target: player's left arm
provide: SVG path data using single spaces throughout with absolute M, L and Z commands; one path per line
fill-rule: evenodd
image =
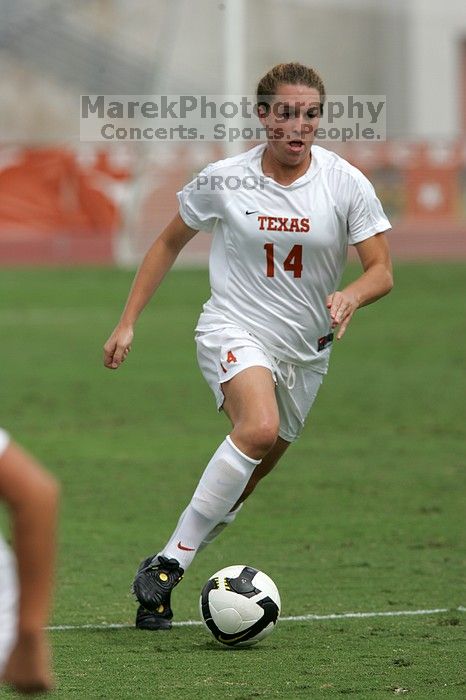
M 393 288 L 393 277 L 391 259 L 388 244 L 384 233 L 379 233 L 355 244 L 355 246 L 364 271 L 362 275 L 343 289 L 335 292 L 327 297 L 327 303 L 333 328 L 338 327 L 337 340 L 342 338 L 349 324 L 354 313 L 358 308 L 372 303 L 388 293 Z
M 0 682 L 6 682 L 20 692 L 30 693 L 50 690 L 53 686 L 48 639 L 45 632 L 52 592 L 55 551 L 56 524 L 59 492 L 58 484 L 35 459 L 14 442 L 10 442 L 5 451 L 0 456 L 0 501 L 5 501 L 11 511 L 15 551 L 17 559 L 19 586 L 19 600 L 17 638 Z

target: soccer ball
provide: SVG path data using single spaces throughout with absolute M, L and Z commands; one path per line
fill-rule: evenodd
M 264 573 L 250 566 L 236 565 L 221 569 L 208 580 L 200 595 L 200 611 L 203 622 L 213 635 L 220 643 L 230 646 L 248 646 L 254 644 L 270 634 L 275 627 L 280 611 L 280 595 L 274 582 Z

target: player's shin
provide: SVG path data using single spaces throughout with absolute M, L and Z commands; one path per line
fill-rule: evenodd
M 244 503 L 241 503 L 236 509 L 229 512 L 225 516 L 219 523 L 212 528 L 212 529 L 204 538 L 197 550 L 198 553 L 213 542 L 224 530 L 225 528 L 233 522 L 241 509 Z
M 184 570 L 189 566 L 202 543 L 219 523 L 224 520 L 241 495 L 254 470 L 261 460 L 252 459 L 239 450 L 228 435 L 225 440 L 219 447 L 211 459 L 204 472 L 194 493 L 190 503 L 180 518 L 177 526 L 166 546 L 160 553 L 165 557 L 177 559 Z

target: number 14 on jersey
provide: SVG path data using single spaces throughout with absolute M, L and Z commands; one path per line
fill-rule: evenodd
M 292 247 L 289 253 L 283 262 L 283 269 L 288 272 L 292 272 L 294 278 L 301 278 L 303 266 L 302 261 L 302 245 L 297 244 Z M 266 273 L 267 277 L 275 277 L 275 260 L 274 243 L 267 243 L 263 246 L 266 252 Z

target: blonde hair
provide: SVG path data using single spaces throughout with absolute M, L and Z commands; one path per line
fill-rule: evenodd
M 278 64 L 268 71 L 260 80 L 257 87 L 257 99 L 258 105 L 268 106 L 271 97 L 275 97 L 279 84 L 303 85 L 314 88 L 319 92 L 321 103 L 323 106 L 326 96 L 325 87 L 322 79 L 318 73 L 313 69 L 297 62 Z

